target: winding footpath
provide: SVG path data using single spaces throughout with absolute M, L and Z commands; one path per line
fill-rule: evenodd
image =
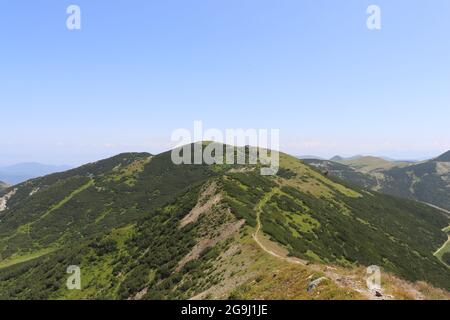
M 262 250 L 271 255 L 286 262 L 306 266 L 316 272 L 320 272 L 325 274 L 327 278 L 331 279 L 336 285 L 347 290 L 349 287 L 362 295 L 366 298 L 372 300 L 379 300 L 380 298 L 375 297 L 373 292 L 371 292 L 367 287 L 361 286 L 354 278 L 343 276 L 339 273 L 333 272 L 331 267 L 325 267 L 325 270 L 318 265 L 309 265 L 307 261 L 292 257 L 288 257 L 275 252 L 266 247 L 259 238 L 259 235 L 262 228 L 261 215 L 263 208 L 273 195 L 279 192 L 279 188 L 274 188 L 272 191 L 265 195 L 261 201 L 255 206 L 257 226 L 252 236 L 254 240 Z M 342 284 L 346 282 L 346 286 Z M 385 299 L 389 297 L 384 297 Z
M 434 254 L 434 256 L 438 256 L 440 252 L 441 251 L 446 250 L 447 246 L 448 247 L 450 248 L 450 235 L 448 235 L 448 239 L 447 240 Z
M 275 257 L 291 263 L 306 265 L 307 261 L 296 258 L 289 257 L 283 256 L 269 249 L 262 243 L 258 237 L 262 227 L 261 220 L 261 215 L 264 205 L 270 200 L 273 195 L 279 192 L 279 188 L 274 188 L 270 193 L 266 194 L 262 200 L 258 203 L 255 209 L 256 213 L 256 218 L 257 224 L 256 229 L 252 236 L 254 240 L 259 246 L 262 250 L 271 255 Z

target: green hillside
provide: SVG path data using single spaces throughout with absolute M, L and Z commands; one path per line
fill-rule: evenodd
M 426 281 L 437 287 L 450 289 L 449 269 L 432 254 L 446 242 L 448 236 L 443 229 L 450 225 L 450 219 L 437 210 L 428 206 L 346 185 L 286 154 L 281 154 L 281 167 L 276 176 L 261 176 L 257 165 L 174 165 L 168 152 L 154 156 L 144 153 L 124 154 L 68 171 L 32 180 L 1 192 L 0 197 L 12 192 L 0 217 L 0 299 L 169 299 L 239 297 L 252 298 L 244 287 L 253 281 L 275 288 L 279 280 L 262 276 L 274 272 L 294 272 L 300 283 L 306 283 L 309 276 L 320 276 L 319 268 L 303 265 L 291 266 L 262 250 L 260 241 L 266 241 L 278 251 L 286 251 L 286 259 L 295 258 L 317 265 L 335 265 L 349 270 L 375 264 L 395 275 L 410 281 Z M 361 298 L 360 293 L 328 280 L 317 298 Z M 68 265 L 81 266 L 83 290 L 68 290 L 65 286 Z M 314 298 L 303 292 L 300 298 Z M 267 294 L 266 298 L 279 296 Z
M 9 185 L 1 181 L 0 182 L 0 191 L 7 188 L 8 186 Z
M 441 155 L 434 159 L 434 161 L 441 162 L 450 162 L 450 151 L 447 152 Z
M 392 195 L 414 199 L 441 207 L 450 211 L 450 162 L 444 162 L 433 160 L 403 168 L 396 168 L 383 172 L 384 179 L 380 181 L 380 191 L 386 193 L 392 194 Z
M 343 160 L 338 162 L 318 160 L 306 160 L 306 162 L 322 170 L 326 170 L 333 176 L 344 180 L 350 183 L 368 188 L 384 193 L 400 197 L 416 200 L 437 206 L 450 211 L 450 151 L 436 158 L 419 163 L 411 164 L 396 162 L 391 162 L 381 159 L 373 157 L 369 157 L 359 158 L 355 160 Z
M 360 156 L 362 157 L 357 157 L 353 159 L 343 159 L 337 162 L 353 168 L 361 172 L 367 173 L 380 170 L 387 170 L 392 168 L 401 167 L 405 167 L 410 165 L 413 163 L 408 162 L 394 161 L 390 161 L 382 158 L 370 156 Z
M 377 181 L 376 177 L 365 173 L 360 172 L 349 166 L 337 162 L 325 160 L 309 159 L 301 160 L 305 163 L 314 167 L 321 171 L 324 175 L 328 175 L 342 180 L 360 187 L 371 189 L 377 187 Z

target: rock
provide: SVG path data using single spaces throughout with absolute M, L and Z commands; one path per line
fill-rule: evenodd
M 6 194 L 2 197 L 0 197 L 0 212 L 5 211 L 7 208 L 7 204 L 9 199 L 13 196 L 14 196 L 17 191 L 17 189 L 15 189 Z
M 315 280 L 310 282 L 307 289 L 307 292 L 311 292 L 323 281 L 327 279 L 328 278 L 322 277 L 320 278 L 319 278 Z
M 382 297 L 382 294 L 378 291 L 376 291 L 375 294 L 376 297 Z

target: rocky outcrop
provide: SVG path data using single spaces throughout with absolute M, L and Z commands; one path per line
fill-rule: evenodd
M 12 196 L 16 193 L 17 189 L 15 189 L 11 191 L 4 195 L 0 198 L 0 212 L 5 211 L 7 208 L 7 203 Z

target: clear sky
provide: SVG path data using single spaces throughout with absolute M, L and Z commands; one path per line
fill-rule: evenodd
M 126 151 L 145 151 L 156 153 L 169 148 L 171 132 L 178 128 L 192 129 L 194 120 L 202 120 L 206 128 L 280 128 L 281 149 L 296 155 L 312 154 L 322 156 L 364 154 L 382 155 L 397 158 L 429 158 L 450 149 L 450 0 L 173 0 L 22 0 L 2 1 L 0 6 L 0 105 L 1 117 L 0 164 L 34 161 L 56 164 L 78 164 Z M 371 31 L 366 28 L 367 8 L 371 3 L 381 7 L 382 27 L 381 31 Z M 66 8 L 71 4 L 80 5 L 82 30 L 69 31 L 66 27 Z

